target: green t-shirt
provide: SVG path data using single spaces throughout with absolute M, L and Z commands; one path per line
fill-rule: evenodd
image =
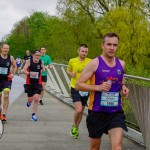
M 50 64 L 52 64 L 52 60 L 50 56 L 46 54 L 44 56 L 40 56 L 40 59 L 44 62 L 44 66 L 46 66 Z M 42 72 L 42 76 L 47 76 L 48 72 L 46 68 L 46 71 Z

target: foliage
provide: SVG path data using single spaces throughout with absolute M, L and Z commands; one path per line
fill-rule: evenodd
M 94 49 L 90 55 L 90 57 L 96 57 L 97 53 L 100 54 L 100 50 L 98 53 L 97 49 L 99 49 L 98 44 L 99 46 L 100 38 L 107 32 L 117 32 L 120 37 L 120 43 L 118 51 L 117 56 L 125 61 L 128 69 L 126 71 L 134 75 L 137 75 L 137 72 L 134 73 L 134 70 L 138 70 L 140 72 L 138 74 L 142 74 L 142 75 L 148 77 L 148 74 L 150 74 L 150 56 L 149 45 L 150 41 L 149 37 L 150 33 L 150 27 L 149 29 L 150 24 L 148 19 L 150 15 L 149 12 L 149 8 L 146 2 L 139 0 L 102 0 L 104 1 L 96 0 L 58 0 L 58 10 L 61 17 L 68 21 L 74 21 L 74 17 L 80 20 L 81 15 L 78 16 L 79 13 L 82 12 L 82 17 L 90 23 L 92 27 L 92 32 L 88 26 L 87 30 L 91 33 L 92 39 L 98 39 L 93 42 L 92 40 L 89 45 Z M 80 31 L 78 27 L 75 32 Z M 136 69 L 130 69 L 134 67 Z M 93 43 L 96 44 L 98 45 L 93 45 Z M 145 73 L 143 74 L 143 70 Z
M 15 24 L 9 36 L 6 37 L 5 42 L 10 43 L 11 52 L 16 58 L 19 52 L 22 58 L 26 49 L 32 50 L 35 49 L 39 49 L 43 46 L 47 48 L 47 53 L 52 57 L 53 61 L 59 63 L 63 62 L 67 63 L 70 58 L 77 56 L 77 52 L 78 46 L 82 43 L 86 43 L 89 47 L 89 53 L 88 57 L 94 58 L 102 53 L 101 47 L 100 49 L 102 35 L 103 36 L 106 32 L 117 32 L 120 37 L 120 43 L 119 48 L 117 52 L 117 56 L 122 59 L 126 62 L 126 73 L 147 77 L 149 77 L 150 71 L 150 56 L 149 45 L 150 41 L 149 37 L 150 35 L 149 12 L 148 10 L 149 8 L 147 4 L 140 0 L 102 0 L 58 0 L 58 6 L 57 6 L 59 17 L 54 16 L 50 16 L 47 12 L 34 12 L 28 17 L 23 18 L 23 19 Z

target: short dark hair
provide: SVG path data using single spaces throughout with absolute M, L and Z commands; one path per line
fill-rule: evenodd
M 40 53 L 40 51 L 39 50 L 35 50 L 31 53 L 34 54 L 38 52 Z
M 110 33 L 107 33 L 103 36 L 102 41 L 103 45 L 105 42 L 105 38 L 107 37 L 111 38 L 114 37 L 118 38 L 119 41 L 119 35 L 118 37 L 117 33 L 113 32 L 108 32 Z
M 88 45 L 86 44 L 80 44 L 79 49 L 81 47 L 88 48 Z

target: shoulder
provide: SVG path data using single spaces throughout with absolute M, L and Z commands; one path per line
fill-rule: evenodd
M 11 55 L 9 55 L 11 61 L 15 60 L 13 56 Z
M 84 59 L 87 61 L 85 62 L 89 62 L 93 59 L 88 58 Z
M 46 56 L 49 60 L 50 59 L 52 58 L 50 56 L 46 54 Z
M 73 62 L 78 61 L 78 60 L 77 56 L 76 58 L 73 58 L 69 60 L 69 62 Z
M 95 58 L 90 61 L 93 65 L 98 65 L 99 63 L 99 62 L 98 58 Z
M 90 68 L 92 68 L 95 72 L 98 67 L 99 63 L 98 58 L 93 58 L 95 59 L 91 59 L 87 66 Z
M 119 59 L 119 61 L 122 67 L 125 68 L 125 62 L 123 60 Z

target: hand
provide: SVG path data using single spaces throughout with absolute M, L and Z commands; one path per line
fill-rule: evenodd
M 111 84 L 107 82 L 103 82 L 100 86 L 99 84 L 100 90 L 100 91 L 104 92 L 108 92 L 110 90 L 111 86 Z
M 46 66 L 45 65 L 45 69 L 48 69 L 50 67 Z
M 14 73 L 12 73 L 8 75 L 9 78 L 13 78 L 14 77 Z
M 50 67 L 50 69 L 53 68 L 53 65 L 50 65 L 49 69 Z
M 75 78 L 76 76 L 76 72 L 72 72 L 71 75 L 72 78 Z
M 129 93 L 129 89 L 124 85 L 122 85 L 122 94 L 124 98 L 128 98 Z

